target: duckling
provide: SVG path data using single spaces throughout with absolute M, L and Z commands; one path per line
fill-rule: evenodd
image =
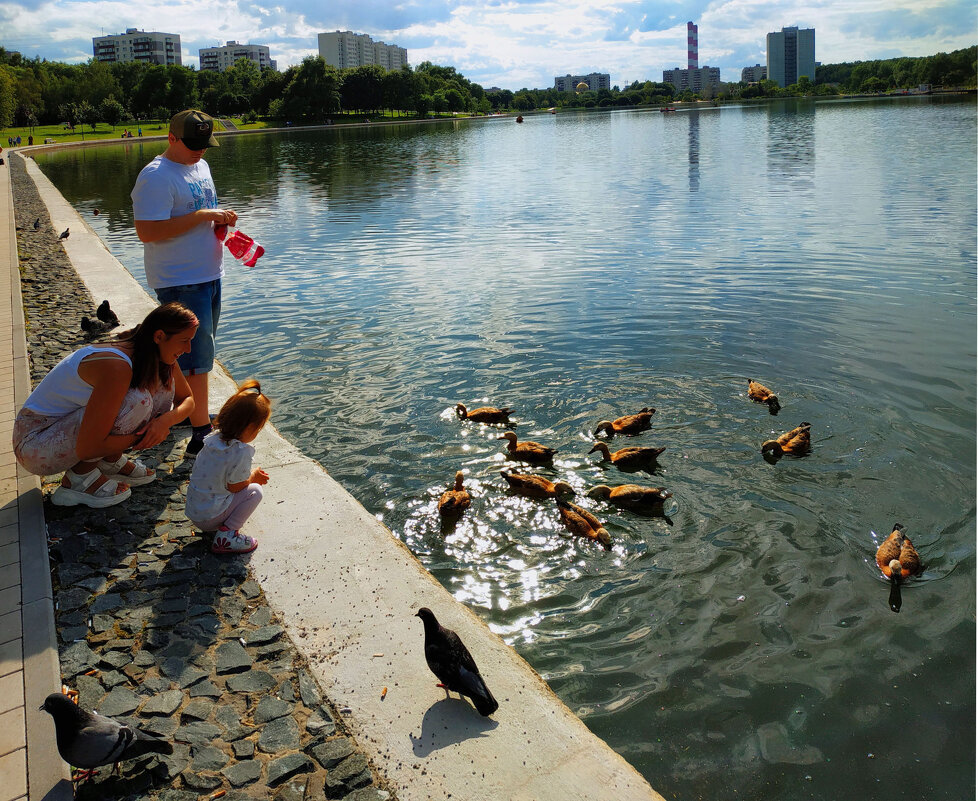
M 603 430 L 610 438 L 617 434 L 626 435 L 634 435 L 651 428 L 651 418 L 656 410 L 650 407 L 645 407 L 638 413 L 617 418 L 613 421 L 602 420 L 598 423 L 594 434 L 596 438 Z
M 517 435 L 513 432 L 506 432 L 503 436 L 496 438 L 500 440 L 508 440 L 508 458 L 520 461 L 539 464 L 547 464 L 552 463 L 554 456 L 558 451 L 532 441 L 517 443 Z
M 902 524 L 895 523 L 892 533 L 880 545 L 876 553 L 876 560 L 879 567 L 885 576 L 897 582 L 903 578 L 918 575 L 921 571 L 921 563 L 919 555 L 909 539 L 903 532 L 905 528 Z
M 440 497 L 438 505 L 439 512 L 442 517 L 448 519 L 458 519 L 471 504 L 470 494 L 463 488 L 463 473 L 458 471 L 455 477 L 454 488 L 443 493 Z
M 810 433 L 811 424 L 803 421 L 799 426 L 781 435 L 775 440 L 769 440 L 762 443 L 761 451 L 763 455 L 770 450 L 775 458 L 780 458 L 784 453 L 796 456 L 803 456 L 811 450 Z
M 749 378 L 748 381 L 748 396 L 753 402 L 768 404 L 771 414 L 776 414 L 781 408 L 777 395 L 765 386 Z
M 468 411 L 462 403 L 458 403 L 455 408 L 456 413 L 459 419 L 467 419 L 477 423 L 508 423 L 512 409 L 506 407 L 502 408 L 490 407 L 481 407 Z
M 611 544 L 611 538 L 601 521 L 588 511 L 572 503 L 557 499 L 557 504 L 562 524 L 573 534 L 584 537 L 590 540 L 599 542 L 606 550 L 610 550 Z
M 540 499 L 553 498 L 575 495 L 575 490 L 570 484 L 561 481 L 554 483 L 541 476 L 529 474 L 520 474 L 513 471 L 508 472 L 504 470 L 501 474 L 514 492 L 528 497 Z
M 630 446 L 611 452 L 607 444 L 603 442 L 596 442 L 588 453 L 601 452 L 603 461 L 610 461 L 618 468 L 625 471 L 635 471 L 654 467 L 658 457 L 667 448 L 663 447 L 659 448 Z
M 633 484 L 627 484 L 612 488 L 606 485 L 597 485 L 587 492 L 588 497 L 609 502 L 619 507 L 641 514 L 648 514 L 662 511 L 664 501 L 672 496 L 671 492 L 663 488 L 645 487 Z

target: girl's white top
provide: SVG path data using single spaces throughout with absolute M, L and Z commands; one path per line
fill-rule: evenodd
M 221 515 L 230 506 L 233 494 L 228 491 L 227 485 L 249 480 L 252 472 L 252 461 L 255 451 L 252 446 L 235 439 L 226 441 L 221 438 L 219 430 L 215 430 L 205 437 L 202 450 L 197 454 L 189 483 L 185 514 L 192 521 L 210 520 Z

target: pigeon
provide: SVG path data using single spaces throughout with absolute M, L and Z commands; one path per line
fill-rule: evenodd
M 66 228 L 65 231 L 60 234 L 59 239 L 59 240 L 63 240 L 68 238 L 70 234 L 70 228 Z
M 424 653 L 428 665 L 446 691 L 453 691 L 470 698 L 478 712 L 484 716 L 491 716 L 498 708 L 498 703 L 487 687 L 470 653 L 455 632 L 440 625 L 430 609 L 422 606 L 415 615 L 423 620 L 425 637 Z
M 92 335 L 96 335 L 104 333 L 110 330 L 113 326 L 106 322 L 98 320 L 93 320 L 86 316 L 82 316 L 80 326 L 83 332 Z
M 48 712 L 54 719 L 58 749 L 62 758 L 72 766 L 85 769 L 91 769 L 139 757 L 149 753 L 171 754 L 173 750 L 171 743 L 130 726 L 124 725 L 111 718 L 84 711 L 62 693 L 49 694 L 40 709 Z
M 35 231 L 39 229 L 40 227 L 40 218 L 36 218 L 36 219 L 33 224 L 33 227 Z
M 111 310 L 108 300 L 103 300 L 97 309 L 96 316 L 100 321 L 107 323 L 110 327 L 114 327 L 118 326 L 120 322 L 119 319 L 113 310 Z

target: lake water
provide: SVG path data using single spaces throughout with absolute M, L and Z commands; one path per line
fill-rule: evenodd
M 976 102 L 920 99 L 776 104 L 676 112 L 562 113 L 511 119 L 224 138 L 208 155 L 222 199 L 269 252 L 252 271 L 228 261 L 219 355 L 237 379 L 256 375 L 275 402 L 273 422 L 398 535 L 456 598 L 468 605 L 537 669 L 562 699 L 669 799 L 962 799 L 975 787 Z M 633 482 L 664 486 L 674 493 L 665 517 L 643 518 L 577 497 L 603 519 L 615 542 L 610 553 L 564 536 L 553 505 L 509 496 L 502 478 L 501 430 L 458 422 L 452 410 L 457 403 L 511 405 L 517 434 L 561 449 L 551 476 L 578 487 Z M 144 280 L 128 195 L 137 171 L 163 146 L 131 141 L 125 145 L 44 155 L 37 161 L 127 267 Z M 667 446 L 656 475 L 622 473 L 587 456 L 597 420 L 655 406 L 652 430 L 622 444 Z M 902 591 L 902 611 L 894 615 L 872 556 L 896 520 L 905 524 L 927 567 Z M 812 422 L 813 453 L 771 464 L 760 457 L 760 442 L 804 422 Z M 441 529 L 435 500 L 461 468 L 474 502 L 455 529 Z M 777 417 L 745 397 L 748 376 L 775 389 L 784 407 Z

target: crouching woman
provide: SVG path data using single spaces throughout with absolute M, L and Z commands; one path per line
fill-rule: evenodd
M 154 447 L 169 436 L 170 427 L 189 416 L 194 404 L 187 380 L 176 366 L 178 356 L 189 351 L 199 323 L 193 312 L 177 302 L 155 308 L 140 324 L 104 344 L 86 346 L 66 357 L 50 371 L 31 393 L 14 421 L 13 446 L 17 461 L 33 474 L 49 475 L 65 471 L 61 484 L 52 495 L 53 504 L 65 506 L 84 505 L 98 508 L 116 505 L 132 495 L 129 488 L 154 481 L 155 472 L 136 460 L 129 460 L 123 452 Z

